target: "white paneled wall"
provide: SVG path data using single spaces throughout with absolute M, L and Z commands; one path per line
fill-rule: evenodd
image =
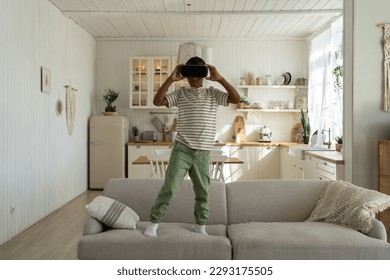
M 88 119 L 92 112 L 92 104 L 95 91 L 96 41 L 91 36 L 72 21 L 62 16 L 60 11 L 47 0 L 1 0 L 0 5 L 0 149 L 0 245 L 66 203 L 87 189 L 87 133 Z M 72 136 L 68 136 L 65 111 L 60 118 L 56 115 L 55 104 L 58 97 L 65 103 L 65 86 L 70 80 L 77 89 L 76 98 L 75 129 Z M 51 93 L 41 93 L 40 88 L 40 66 L 48 67 L 51 71 Z
M 288 70 L 292 75 L 294 84 L 297 77 L 307 77 L 307 50 L 306 41 L 300 40 L 213 40 L 195 42 L 204 47 L 212 47 L 213 63 L 224 77 L 234 85 L 238 85 L 240 76 L 246 76 L 249 71 L 253 72 L 256 77 L 271 74 L 275 79 Z M 132 109 L 128 109 L 129 99 L 129 60 L 131 56 L 176 56 L 181 42 L 164 40 L 156 41 L 147 40 L 143 41 L 97 40 L 97 89 L 95 114 L 101 114 L 105 106 L 102 97 L 105 89 L 114 88 L 120 91 L 119 99 L 116 103 L 118 109 L 122 115 L 129 117 L 131 126 L 136 124 L 141 131 L 148 130 L 156 130 L 150 121 L 154 117 L 149 114 L 149 111 Z M 271 126 L 275 141 L 289 141 L 291 128 L 300 120 L 298 114 L 284 113 L 280 114 L 270 113 L 250 113 L 246 121 L 246 127 L 249 140 L 255 141 L 259 139 L 256 130 L 261 124 Z M 217 140 L 222 141 L 232 141 L 232 127 L 236 114 L 235 105 L 231 105 L 227 108 L 221 108 L 219 114 Z M 275 95 L 275 100 L 293 98 L 294 94 L 283 92 L 274 91 L 268 94 Z M 261 99 L 262 94 L 258 93 L 255 99 Z M 157 115 L 163 120 L 165 115 Z M 172 115 L 169 123 L 173 121 Z M 240 94 L 245 93 L 241 89 Z

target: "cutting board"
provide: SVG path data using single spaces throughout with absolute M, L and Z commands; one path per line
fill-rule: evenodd
M 233 134 L 232 138 L 235 140 L 236 139 L 236 135 L 238 134 L 240 138 L 240 142 L 244 142 L 247 140 L 245 128 L 245 122 L 243 116 L 237 116 L 235 119 L 233 127 Z
M 171 131 L 177 131 L 177 120 L 175 117 L 174 122 L 171 128 Z

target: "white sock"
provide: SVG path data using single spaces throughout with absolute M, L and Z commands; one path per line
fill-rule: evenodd
M 157 230 L 159 225 L 158 223 L 154 223 L 150 222 L 146 228 L 144 232 L 144 235 L 148 237 L 155 238 L 157 237 Z
M 206 231 L 206 226 L 204 225 L 200 225 L 196 224 L 195 227 L 195 232 L 198 233 L 206 235 L 208 235 L 208 233 Z

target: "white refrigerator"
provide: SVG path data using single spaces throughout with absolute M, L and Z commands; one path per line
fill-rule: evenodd
M 89 189 L 103 189 L 107 180 L 111 178 L 125 178 L 127 169 L 126 166 L 127 162 L 126 157 L 127 155 L 126 148 L 128 140 L 129 130 L 129 124 L 127 118 L 120 116 L 91 116 L 89 124 Z

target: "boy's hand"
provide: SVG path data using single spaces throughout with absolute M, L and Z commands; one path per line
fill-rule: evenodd
M 219 73 L 216 68 L 216 67 L 212 65 L 207 64 L 204 66 L 207 66 L 209 70 L 210 74 L 210 76 L 205 78 L 206 79 L 212 81 L 220 82 L 223 78 Z
M 180 64 L 176 66 L 174 70 L 171 74 L 168 79 L 169 79 L 173 82 L 178 81 L 185 79 L 185 78 L 180 76 L 180 69 L 183 64 Z

